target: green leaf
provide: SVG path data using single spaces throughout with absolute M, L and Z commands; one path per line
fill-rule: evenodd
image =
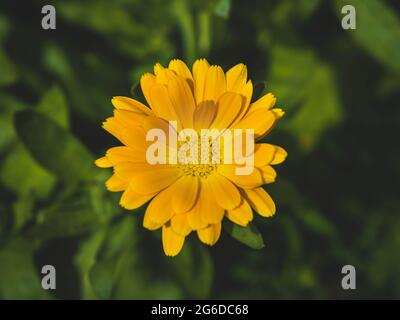
M 97 252 L 96 261 L 89 273 L 89 277 L 92 288 L 98 298 L 103 299 L 110 299 L 113 292 L 113 289 L 118 279 L 120 273 L 120 269 L 123 263 L 128 249 L 133 254 L 132 246 L 134 246 L 136 242 L 135 228 L 135 221 L 133 216 L 127 216 L 109 226 L 105 238 Z
M 0 76 L 0 86 L 6 86 L 15 83 L 17 79 L 17 72 L 16 68 L 12 62 L 3 50 L 0 47 L 0 71 L 1 69 Z
M 39 111 L 53 120 L 57 123 L 64 128 L 68 128 L 68 109 L 65 97 L 61 90 L 58 86 L 54 86 L 46 92 L 40 101 L 36 111 Z
M 15 118 L 15 124 L 18 135 L 37 162 L 61 179 L 66 181 L 83 180 L 89 180 L 96 174 L 93 162 L 93 158 L 87 149 L 80 143 L 78 139 L 55 122 L 51 118 L 34 111 L 29 110 L 16 113 Z
M 0 250 L 0 273 L 1 277 L 0 286 L 0 298 L 5 299 L 44 299 L 49 298 L 48 292 L 41 287 L 40 270 L 36 270 L 33 260 L 33 253 L 29 242 L 21 239 L 14 239 Z
M 325 130 L 338 123 L 342 118 L 341 104 L 339 100 L 339 96 L 333 72 L 329 66 L 322 63 L 313 55 L 311 51 L 294 47 L 276 46 L 272 51 L 271 84 L 271 91 L 276 95 L 280 107 L 287 111 L 284 123 L 284 128 L 291 132 L 300 143 L 300 146 L 305 150 L 310 150 L 313 145 L 317 142 Z
M 337 234 L 334 224 L 318 211 L 311 209 L 307 209 L 309 210 L 304 210 L 298 214 L 299 218 L 305 225 L 308 228 L 313 232 L 321 235 L 331 239 L 335 238 Z
M 295 28 L 297 22 L 302 22 L 308 18 L 317 10 L 321 3 L 321 0 L 280 0 L 275 7 L 271 4 L 271 20 L 274 24 L 280 28 L 286 28 L 291 29 Z
M 4 39 L 7 35 L 9 33 L 10 27 L 10 22 L 8 18 L 3 14 L 0 14 L 0 43 L 2 43 Z
M 229 221 L 225 220 L 223 224 L 224 228 L 233 238 L 254 249 L 262 249 L 265 245 L 261 234 L 254 224 L 250 224 L 246 227 L 242 227 L 235 224 Z
M 13 124 L 13 119 L 15 111 L 21 110 L 25 108 L 25 104 L 18 99 L 12 96 L 3 94 L 0 97 L 0 126 L 1 130 L 0 141 L 0 152 L 2 152 L 7 146 L 16 136 Z
M 11 147 L 7 156 L 1 166 L 0 180 L 3 185 L 12 191 L 18 194 L 29 194 L 31 193 L 36 197 L 43 199 L 49 194 L 53 187 L 56 179 L 48 172 L 40 166 L 35 161 L 22 143 L 18 142 Z
M 136 243 L 135 225 L 135 221 L 134 216 L 122 216 L 119 221 L 115 222 L 109 226 L 105 240 L 98 255 L 98 259 L 107 259 L 115 257 L 122 253 L 127 247 L 132 245 L 132 244 Z
M 297 2 L 296 0 L 297 6 L 296 10 L 302 18 L 307 18 L 311 15 L 318 9 L 321 4 L 321 0 L 298 0 Z
M 69 62 L 67 57 L 63 51 L 60 47 L 54 44 L 50 43 L 45 47 L 43 57 L 43 63 L 48 70 L 57 76 L 64 80 L 68 81 L 72 79 L 73 75 L 73 70 Z
M 353 5 L 356 10 L 356 29 L 343 31 L 349 34 L 356 42 L 362 46 L 374 57 L 389 68 L 400 72 L 400 19 L 396 14 L 394 8 L 391 8 L 385 1 L 379 0 L 337 0 L 336 3 L 340 19 L 344 16 L 341 13 L 341 8 L 346 5 Z
M 224 19 L 227 19 L 229 16 L 231 8 L 231 0 L 219 0 L 215 7 L 214 12 L 216 15 Z
M 174 0 L 172 6 L 174 14 L 180 29 L 182 35 L 185 55 L 187 61 L 193 61 L 195 57 L 196 49 L 196 43 L 193 18 L 192 14 L 190 11 L 188 3 L 184 0 Z
M 30 194 L 20 194 L 18 197 L 17 201 L 13 203 L 13 229 L 15 230 L 19 230 L 32 218 L 33 214 L 34 197 Z
M 95 264 L 91 270 L 89 276 L 92 287 L 97 297 L 105 300 L 111 298 L 114 282 L 114 278 L 117 265 L 117 260 L 114 258 L 109 258 L 111 259 L 104 260 Z
M 51 190 L 54 184 L 55 180 L 53 176 L 39 165 L 36 162 L 29 153 L 24 145 L 19 142 L 12 145 L 3 163 L 0 179 L 5 186 L 11 190 L 19 194 L 35 196 L 41 198 L 45 198 Z M 36 110 L 48 115 L 55 121 L 65 127 L 68 125 L 68 119 L 67 108 L 64 96 L 59 88 L 54 86 L 43 97 L 39 103 Z M 5 143 L 11 141 L 15 135 L 15 131 L 12 123 L 12 119 L 16 111 L 20 110 L 26 107 L 19 101 L 7 96 L 1 96 L 0 101 L 3 107 L 4 117 L 0 118 L 0 123 L 4 122 L 3 131 L 0 142 Z M 29 175 L 24 171 L 28 169 Z
M 100 218 L 90 207 L 73 207 L 69 208 L 67 204 L 63 204 L 55 207 L 48 211 L 41 213 L 43 217 L 39 217 L 39 223 L 34 226 L 30 231 L 30 236 L 35 239 L 40 240 L 46 240 L 56 238 L 69 237 L 84 234 L 99 227 L 101 223 Z
M 79 272 L 81 281 L 80 284 L 81 295 L 82 299 L 94 299 L 98 297 L 93 290 L 89 275 L 90 271 L 96 263 L 96 259 L 97 255 L 105 237 L 106 231 L 106 227 L 101 228 L 89 236 L 84 240 L 80 244 L 78 251 L 74 258 L 74 263 L 77 268 Z
M 187 241 L 184 247 L 177 257 L 171 258 L 166 257 L 171 268 L 177 280 L 188 294 L 195 299 L 204 299 L 208 297 L 210 293 L 213 280 L 213 274 L 214 270 L 211 258 L 207 249 L 201 244 L 194 242 L 194 243 Z
M 316 143 L 323 132 L 328 128 L 338 123 L 342 118 L 342 112 L 335 80 L 333 76 L 332 71 L 328 66 L 322 65 L 315 68 L 315 72 L 313 76 L 309 81 L 310 88 L 308 93 L 304 100 L 301 109 L 294 115 L 292 119 L 288 119 L 287 125 L 297 138 L 305 149 L 310 149 Z
M 309 91 L 308 83 L 313 76 L 316 60 L 311 51 L 304 49 L 290 47 L 281 45 L 276 45 L 271 52 L 271 66 L 269 82 L 271 87 L 270 90 L 277 96 L 278 102 L 287 112 L 291 112 L 296 108 L 298 103 L 306 96 Z

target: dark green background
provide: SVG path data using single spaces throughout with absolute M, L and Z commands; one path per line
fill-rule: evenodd
M 399 135 L 400 113 L 400 6 L 398 1 L 370 0 L 191 1 L 177 0 L 157 0 L 25 1 L 1 0 L 0 9 L 0 299 L 175 298 L 295 299 L 300 298 L 400 298 Z M 163 256 L 160 234 L 141 228 L 143 210 L 128 213 L 118 206 L 118 195 L 107 192 L 103 184 L 109 172 L 94 167 L 92 161 L 118 142 L 101 129 L 101 122 L 112 113 L 111 96 L 137 94 L 135 87 L 142 72 L 150 71 L 155 62 L 167 63 L 177 56 L 190 64 L 199 56 L 227 68 L 239 62 L 247 63 L 253 84 L 266 81 L 266 91 L 273 91 L 286 114 L 267 141 L 283 146 L 289 153 L 287 161 L 279 167 L 277 183 L 266 187 L 277 203 L 277 214 L 271 219 L 256 218 L 255 222 L 264 239 L 265 248 L 254 250 L 224 234 L 214 248 L 203 246 L 192 234 L 180 256 L 174 259 Z M 41 267 L 46 264 L 55 265 L 57 272 L 57 290 L 51 292 L 40 289 Z M 355 265 L 357 272 L 357 290 L 344 291 L 341 287 L 341 267 L 347 264 Z M 41 30 L 41 7 L 52 3 L 57 9 L 57 30 Z M 340 8 L 352 3 L 357 9 L 357 30 L 342 30 Z

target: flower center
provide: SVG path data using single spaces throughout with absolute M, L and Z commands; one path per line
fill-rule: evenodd
M 178 154 L 178 166 L 183 172 L 186 175 L 196 176 L 202 178 L 206 178 L 217 168 L 217 164 L 213 162 L 213 145 L 212 140 L 209 136 L 206 140 L 201 141 L 200 137 L 198 137 L 198 143 L 196 144 L 191 141 L 187 140 L 186 142 L 179 142 L 180 146 L 186 143 L 187 147 L 187 151 L 182 154 Z M 216 147 L 214 144 L 214 148 Z
M 185 164 L 183 165 L 179 165 L 185 175 L 196 176 L 201 178 L 205 178 L 209 176 L 214 170 L 216 170 L 217 165 L 207 164 Z

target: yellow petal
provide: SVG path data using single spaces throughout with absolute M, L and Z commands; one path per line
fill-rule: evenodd
M 162 240 L 164 252 L 166 256 L 176 256 L 181 250 L 183 246 L 185 239 L 185 237 L 178 234 L 173 231 L 170 225 L 164 225 L 162 229 Z
M 272 165 L 276 165 L 281 163 L 285 160 L 287 156 L 287 152 L 282 148 L 278 146 L 274 146 L 275 148 L 275 150 L 273 158 L 271 162 L 269 163 Z
M 180 213 L 182 214 L 177 214 L 172 217 L 171 222 L 171 226 L 174 231 L 178 234 L 182 235 L 183 236 L 187 236 L 192 230 L 188 224 L 187 213 Z
M 279 119 L 283 117 L 285 113 L 282 109 L 278 108 L 274 108 L 270 110 L 274 113 L 274 114 L 277 119 Z
M 250 105 L 249 112 L 251 112 L 260 109 L 264 109 L 268 110 L 272 108 L 275 104 L 276 103 L 276 99 L 274 95 L 271 93 L 267 93 L 256 101 Z
M 171 204 L 171 199 L 173 196 L 172 188 L 167 188 L 156 195 L 152 200 L 147 207 L 145 215 L 148 215 L 147 219 L 152 222 L 156 224 L 165 224 L 171 219 L 174 214 Z
M 140 102 L 134 99 L 128 97 L 120 96 L 116 96 L 112 98 L 112 103 L 113 105 L 116 109 L 129 111 L 137 113 L 142 113 L 148 115 L 153 115 L 153 112 L 146 106 Z
M 156 77 L 152 74 L 150 73 L 146 73 L 141 77 L 140 81 L 141 89 L 144 96 L 146 100 L 152 109 L 154 110 L 153 107 L 153 103 L 151 99 L 150 93 L 152 88 L 156 83 Z
M 205 228 L 208 224 L 218 223 L 222 220 L 224 213 L 223 209 L 217 204 L 211 191 L 211 190 L 205 181 L 201 181 L 200 190 L 199 195 L 196 202 L 194 206 L 187 214 L 189 226 L 194 230 Z
M 219 173 L 224 176 L 230 180 L 238 186 L 242 188 L 254 188 L 262 185 L 263 181 L 261 173 L 257 168 L 254 168 L 251 174 L 247 175 L 237 175 L 236 172 L 236 165 L 219 165 L 217 169 L 218 173 Z
M 207 226 L 208 225 L 207 221 L 203 220 L 203 218 L 201 214 L 201 206 L 199 198 L 198 198 L 194 206 L 191 210 L 187 212 L 187 220 L 189 225 L 192 230 L 195 230 L 203 228 Z
M 274 157 L 276 150 L 275 146 L 274 146 L 270 144 L 262 143 L 260 144 L 256 144 L 254 150 L 255 148 L 254 155 L 254 165 L 257 167 L 262 167 L 266 165 L 270 164 Z
M 136 150 L 130 147 L 122 146 L 117 146 L 119 147 L 114 147 L 107 150 L 106 155 L 109 162 L 113 165 L 123 162 L 144 162 L 146 161 L 145 154 L 144 152 L 139 152 Z
M 122 135 L 122 131 L 124 131 L 126 127 L 124 124 L 119 121 L 114 117 L 109 117 L 103 122 L 102 127 L 108 132 L 118 139 L 120 142 L 124 143 L 123 140 Z
M 156 80 L 158 84 L 167 85 L 168 85 L 169 81 L 177 74 L 175 72 L 167 68 L 165 68 L 159 63 L 157 63 L 154 67 L 154 72 L 156 76 Z
M 107 183 L 105 183 L 108 190 L 113 192 L 117 192 L 125 190 L 128 187 L 129 183 L 129 182 L 125 180 L 120 178 L 114 174 L 105 182 Z
M 241 111 L 243 98 L 238 94 L 231 92 L 226 92 L 219 97 L 217 105 L 217 113 L 215 118 L 211 126 L 213 128 L 221 129 L 225 129 L 229 127 L 232 122 L 237 118 Z
M 236 65 L 227 71 L 226 75 L 227 91 L 236 92 L 240 92 L 245 85 L 246 85 L 247 79 L 247 67 L 242 63 Z
M 253 217 L 252 209 L 246 200 L 242 199 L 242 201 L 240 205 L 236 208 L 235 209 L 226 211 L 226 215 L 228 219 L 237 224 L 243 226 L 247 226 L 250 221 L 252 221 Z
M 177 75 L 181 76 L 182 77 L 186 80 L 190 87 L 193 92 L 193 86 L 194 86 L 192 74 L 186 64 L 182 61 L 178 59 L 175 59 L 171 60 L 168 67 L 170 68 L 168 69 L 175 71 Z
M 147 210 L 144 215 L 143 222 L 143 227 L 147 229 L 152 231 L 155 230 L 159 229 L 162 225 L 163 227 L 163 223 L 153 221 L 150 216 Z
M 149 194 L 145 195 L 137 193 L 133 189 L 128 186 L 127 188 L 122 195 L 120 201 L 120 205 L 126 209 L 131 210 L 135 209 L 140 207 L 150 200 L 156 194 Z
M 236 123 L 233 127 L 234 128 L 246 129 L 246 128 L 254 130 L 255 138 L 259 138 L 267 134 L 272 127 L 275 123 L 277 119 L 275 114 L 272 110 L 260 109 L 255 110 L 255 111 L 247 113 L 240 121 Z
M 195 61 L 193 65 L 193 70 L 194 86 L 195 98 L 197 105 L 203 101 L 205 84 L 207 72 L 210 67 L 209 64 L 206 59 L 200 59 Z
M 260 168 L 259 169 L 261 173 L 262 179 L 264 184 L 271 183 L 275 182 L 277 174 L 275 170 L 269 165 L 267 165 Z
M 203 229 L 201 229 L 197 230 L 197 234 L 200 240 L 204 243 L 208 245 L 213 246 L 218 240 L 220 236 L 221 232 L 221 223 L 217 223 L 209 226 Z
M 238 118 L 239 119 L 241 119 L 246 112 L 248 111 L 250 103 L 252 98 L 253 92 L 253 85 L 251 80 L 250 79 L 240 92 L 237 92 L 243 96 L 243 106 L 240 114 Z
M 149 130 L 154 129 L 159 129 L 163 131 L 166 136 L 167 137 L 166 142 L 168 145 L 168 141 L 169 131 L 174 129 L 169 123 L 169 122 L 161 118 L 155 117 L 148 117 L 143 121 L 143 126 L 144 130 L 147 134 Z
M 101 168 L 108 168 L 113 166 L 113 165 L 107 157 L 102 157 L 100 158 L 95 161 L 95 165 Z
M 200 213 L 202 217 L 202 221 L 204 221 L 208 224 L 212 224 L 219 223 L 222 221 L 224 214 L 224 210 L 216 201 L 215 196 L 212 191 L 214 191 L 210 188 L 210 184 L 207 178 L 206 180 L 201 182 L 200 199 Z
M 217 107 L 214 101 L 204 101 L 199 104 L 199 106 L 195 109 L 193 118 L 194 128 L 196 131 L 200 131 L 201 129 L 205 129 L 209 128 L 215 117 L 217 112 Z
M 251 81 L 247 81 L 247 67 L 243 64 L 239 64 L 229 69 L 226 75 L 227 87 L 227 91 L 234 92 L 241 95 L 243 98 L 242 103 L 243 101 L 241 112 L 238 116 L 238 119 L 243 118 L 241 117 L 245 114 L 251 101 L 252 96 L 253 92 L 253 85 Z
M 125 110 L 117 109 L 115 111 L 114 109 L 114 114 L 115 118 L 126 126 L 129 127 L 133 127 L 140 126 L 142 125 L 144 120 L 149 117 L 149 116 L 144 113 L 139 113 Z
M 144 172 L 153 171 L 159 169 L 163 165 L 151 165 L 146 162 L 142 162 L 138 163 L 134 162 L 122 162 L 114 164 L 114 173 L 121 179 L 128 181 L 132 180 L 135 176 L 139 174 Z
M 222 94 L 226 91 L 226 83 L 225 74 L 223 70 L 220 66 L 211 66 L 207 71 L 205 80 L 203 100 L 210 100 L 217 101 Z M 202 101 L 197 101 L 198 104 Z
M 181 213 L 189 211 L 194 205 L 196 201 L 198 195 L 199 185 L 199 181 L 198 177 L 188 176 L 190 175 L 186 175 L 181 177 L 178 181 L 175 182 L 173 186 L 175 195 L 172 201 L 172 207 L 176 213 Z
M 151 98 L 153 105 L 152 103 L 152 108 L 156 114 L 158 116 L 168 121 L 173 120 L 177 120 L 177 116 L 176 116 L 174 108 L 166 86 L 161 84 L 157 84 L 152 87 L 150 94 Z
M 121 138 L 121 142 L 125 145 L 130 147 L 136 150 L 140 150 L 142 151 L 147 149 L 148 143 L 146 140 L 145 132 L 143 128 L 144 127 L 125 127 L 125 128 L 121 130 L 120 134 Z
M 154 74 L 157 76 L 161 75 L 160 74 L 164 69 L 164 68 L 160 63 L 156 63 L 153 68 Z
M 176 115 L 178 119 L 184 128 L 193 128 L 193 115 L 195 108 L 195 103 L 194 99 L 193 94 L 187 82 L 181 77 L 177 76 L 173 76 L 171 80 L 168 83 L 168 92 Z
M 174 168 L 164 168 L 160 169 L 149 170 L 139 173 L 135 175 L 133 180 L 131 181 L 130 186 L 137 192 L 144 194 L 150 194 L 161 190 L 169 186 L 175 182 L 179 178 L 181 174 L 181 170 Z
M 270 217 L 275 214 L 276 208 L 274 202 L 268 193 L 264 189 L 260 187 L 261 188 L 249 189 L 242 189 L 249 203 L 254 210 L 262 216 L 266 217 Z
M 232 209 L 236 207 L 240 204 L 241 198 L 240 194 L 236 186 L 226 178 L 224 176 L 217 174 L 211 175 L 207 178 L 209 187 L 211 188 L 211 191 L 215 198 L 215 199 L 219 206 L 225 209 Z

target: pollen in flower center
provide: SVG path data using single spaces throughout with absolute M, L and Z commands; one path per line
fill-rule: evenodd
M 213 146 L 212 139 L 208 138 L 204 141 L 199 137 L 198 141 L 202 141 L 196 145 L 192 144 L 192 141 L 188 141 L 180 143 L 181 144 L 186 143 L 188 147 L 186 154 L 178 154 L 178 167 L 182 170 L 185 175 L 196 176 L 201 178 L 205 178 L 209 176 L 212 172 L 216 170 L 217 164 L 213 162 L 213 152 L 216 146 Z M 198 150 L 193 156 L 192 161 L 188 162 L 187 154 L 196 149 Z
M 205 178 L 209 176 L 214 170 L 216 170 L 217 165 L 209 164 L 184 164 L 178 166 L 181 168 L 185 175 L 196 176 L 201 178 Z

